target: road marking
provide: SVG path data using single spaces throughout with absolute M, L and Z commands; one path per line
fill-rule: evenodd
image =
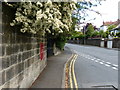
M 73 55 L 73 52 L 70 58 L 69 58 L 67 62 L 66 61 L 64 68 L 65 66 L 64 71 L 64 73 L 62 83 L 62 88 L 66 88 L 67 84 L 66 86 L 66 79 L 68 81 L 66 78 L 66 72 L 69 61 L 72 59 Z M 71 49 L 71 51 L 72 51 L 72 50 Z M 68 71 L 68 73 L 69 73 L 69 72 Z M 65 85 L 65 86 L 64 87 L 64 85 Z
M 108 67 L 110 67 L 115 70 L 118 70 L 118 65 L 110 63 L 111 62 L 105 62 L 105 61 L 98 58 L 96 58 L 92 56 L 81 53 L 81 56 L 88 59 L 99 63 Z M 80 55 L 80 54 L 79 53 L 79 55 Z
M 113 65 L 113 66 L 118 67 L 118 65 L 114 64 Z
M 110 67 L 110 65 L 106 64 L 105 65 L 105 66 Z
M 96 60 L 94 58 L 90 60 Z
M 75 62 L 78 56 L 79 55 L 75 54 L 70 63 L 69 70 L 70 83 L 70 88 L 73 89 L 74 87 L 73 88 L 73 83 L 74 81 L 74 83 L 76 90 L 78 90 L 78 86 L 75 74 L 74 68 L 75 66 L 74 67 L 75 63 Z M 73 79 L 73 81 L 71 80 Z
M 106 62 L 108 64 L 112 64 L 110 62 Z
M 99 62 L 101 64 L 105 64 L 103 62 Z
M 73 60 L 72 58 L 72 61 L 70 63 L 69 71 L 70 83 L 70 87 L 73 88 L 73 85 L 71 72 L 71 68 Z M 73 58 L 74 58 L 74 57 L 73 56 Z
M 96 59 L 95 62 L 98 62 Z
M 78 87 L 78 86 L 76 78 L 74 69 L 74 65 L 78 55 L 76 55 L 73 61 L 72 71 L 73 75 L 73 78 L 76 90 Z
M 117 70 L 119 69 L 115 67 L 111 67 L 113 68 L 112 69 Z

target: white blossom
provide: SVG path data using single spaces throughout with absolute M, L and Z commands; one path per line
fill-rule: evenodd
M 49 19 L 53 19 L 53 15 L 49 13 L 48 18 Z
M 45 30 L 49 32 L 47 33 L 51 33 L 52 32 L 48 29 Z
M 23 22 L 22 21 L 21 17 L 16 17 L 15 20 L 19 22 Z
M 78 8 L 76 6 L 75 3 L 71 3 L 70 5 L 73 10 Z
M 27 28 L 24 28 L 20 30 L 22 31 L 20 32 L 25 33 L 27 29 Z
M 21 32 L 29 32 L 35 34 L 38 32 L 42 31 L 42 32 L 44 35 L 46 30 L 47 32 L 52 34 L 53 35 L 57 35 L 52 31 L 54 30 L 59 33 L 63 33 L 63 30 L 68 31 L 71 26 L 72 22 L 72 17 L 71 19 L 72 13 L 72 9 L 73 11 L 76 7 L 75 2 L 66 3 L 60 4 L 62 3 L 56 3 L 50 1 L 52 0 L 49 0 L 45 3 L 39 2 L 39 1 L 35 4 L 31 3 L 33 2 L 21 3 L 20 7 L 18 7 L 15 15 L 16 16 L 12 23 L 9 24 L 12 26 L 14 26 L 16 24 L 22 23 L 22 27 Z M 27 16 L 32 16 L 36 18 L 30 18 Z M 23 12 L 21 8 L 22 7 L 24 8 Z M 64 16 L 63 14 L 64 11 Z M 50 29 L 52 28 L 53 30 Z
M 44 19 L 47 19 L 48 18 L 46 14 L 43 14 Z
M 47 6 L 51 7 L 52 5 L 52 1 L 50 0 L 48 0 L 46 4 L 45 3 L 46 8 Z
M 42 14 L 42 10 L 37 11 L 37 14 L 35 15 L 39 15 Z
M 8 0 L 4 0 L 4 2 L 8 2 Z
M 48 13 L 50 12 L 50 9 L 48 8 L 47 7 L 45 12 Z
M 75 3 L 77 3 L 77 0 L 71 0 Z M 81 0 L 81 1 L 82 1 L 83 0 Z
M 54 33 L 51 34 L 54 35 Z
M 60 29 L 59 33 L 63 33 L 63 30 Z
M 38 10 L 40 11 L 37 11 L 36 18 L 37 20 L 41 19 L 44 15 L 43 13 L 42 15 L 42 10 Z
M 52 23 L 53 22 L 49 19 L 48 18 L 48 23 Z
M 11 27 L 12 26 L 16 25 L 14 23 L 10 23 Z
M 36 34 L 36 31 L 32 29 L 29 31 L 34 34 Z
M 64 24 L 65 29 L 68 31 L 69 31 L 69 30 L 68 26 Z
M 51 10 L 50 9 L 50 13 L 53 13 L 55 11 Z
M 41 4 L 38 0 L 37 5 L 41 7 L 43 6 L 42 3 Z
M 29 24 L 26 22 L 23 24 L 27 27 Z

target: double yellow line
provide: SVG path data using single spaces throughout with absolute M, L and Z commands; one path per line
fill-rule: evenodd
M 74 65 L 78 55 L 76 54 L 75 54 L 72 59 L 70 63 L 69 70 L 69 74 L 70 84 L 70 88 L 74 88 L 78 89 L 78 86 L 76 78 L 74 69 Z M 74 83 L 74 87 L 73 85 Z

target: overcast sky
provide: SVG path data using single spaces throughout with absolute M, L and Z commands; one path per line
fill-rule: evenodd
M 118 3 L 120 0 L 108 0 L 100 2 L 103 4 L 93 8 L 94 10 L 98 11 L 103 15 L 101 16 L 95 13 L 91 12 L 89 12 L 89 17 L 86 19 L 90 20 L 88 19 L 93 19 L 95 17 L 97 18 L 94 20 L 88 21 L 91 22 L 98 27 L 102 25 L 103 21 L 116 21 L 118 18 Z

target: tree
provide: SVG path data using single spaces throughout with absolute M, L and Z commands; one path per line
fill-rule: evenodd
M 110 33 L 108 30 L 104 33 L 106 33 L 106 37 L 107 39 Z
M 117 26 L 115 25 L 111 25 L 107 27 L 109 28 L 107 30 L 109 31 L 115 28 Z
M 99 36 L 99 32 L 98 31 L 94 31 L 92 37 L 95 37 Z
M 47 37 L 49 38 L 61 40 L 66 41 L 60 38 L 62 38 L 66 39 L 67 37 L 70 33 L 69 33 L 71 29 L 72 23 L 73 25 L 72 18 L 72 12 L 75 8 L 76 10 L 76 3 L 74 1 L 68 2 L 53 2 L 50 0 L 49 0 L 46 2 L 33 2 L 30 0 L 28 1 L 30 2 L 23 2 L 9 3 L 5 3 L 11 7 L 15 8 L 16 12 L 15 15 L 15 19 L 9 24 L 12 26 L 16 26 L 16 25 L 21 27 L 20 31 L 23 33 L 29 33 L 36 34 L 40 36 L 48 35 Z
M 87 16 L 88 16 L 90 15 L 86 12 L 89 11 L 94 12 L 101 15 L 98 11 L 93 10 L 92 7 L 96 7 L 96 6 L 101 4 L 101 2 L 100 4 L 101 0 L 83 0 L 77 3 L 77 8 L 73 14 L 73 16 L 77 18 L 77 22 L 79 23 L 82 21 L 80 20 L 85 20 Z
M 27 0 L 30 2 L 23 2 L 9 3 L 5 3 L 11 7 L 15 8 L 16 12 L 15 14 L 15 18 L 11 24 L 9 25 L 14 26 L 16 26 L 17 25 L 21 27 L 20 31 L 24 33 L 26 33 L 25 32 L 34 34 L 43 35 L 47 34 L 48 35 L 52 38 L 55 39 L 60 38 L 60 37 L 65 39 L 69 36 L 71 35 L 75 25 L 78 22 L 76 21 L 82 19 L 75 16 L 77 15 L 74 15 L 73 10 L 78 9 L 76 8 L 76 4 L 73 0 L 70 2 L 53 2 L 50 0 L 49 0 L 46 2 L 32 2 L 31 0 Z M 94 5 L 91 1 L 81 1 L 83 2 L 78 2 L 77 5 L 79 11 L 86 10 L 88 10 L 91 6 L 95 6 Z M 78 17 L 82 16 L 82 14 L 77 14 Z M 82 7 L 82 5 L 86 5 L 86 9 L 85 7 Z M 98 1 L 100 0 L 96 0 L 96 2 Z
M 86 34 L 87 38 L 89 37 L 93 37 L 92 36 L 94 32 L 94 28 L 92 24 L 90 24 L 87 28 Z
M 116 36 L 120 37 L 120 32 L 115 34 L 117 35 Z
M 70 29 L 72 24 L 72 16 L 71 18 L 72 12 L 75 8 L 76 10 L 76 6 L 75 2 L 53 2 L 50 0 L 49 0 L 46 2 L 32 2 L 29 0 L 29 2 L 19 2 L 12 4 L 14 3 L 8 3 L 8 5 L 14 7 L 12 8 L 16 8 L 15 18 L 11 24 L 10 24 L 11 26 L 20 25 L 21 27 L 20 31 L 24 33 L 26 32 L 34 34 L 45 34 L 46 32 L 49 33 L 54 36 L 54 37 L 59 36 L 60 33 L 65 33 L 69 32 Z
M 80 32 L 74 31 L 72 34 L 71 38 L 79 38 L 80 35 L 82 35 L 82 32 Z
M 100 30 L 99 34 L 101 38 L 106 38 L 107 35 L 106 34 L 103 30 Z

